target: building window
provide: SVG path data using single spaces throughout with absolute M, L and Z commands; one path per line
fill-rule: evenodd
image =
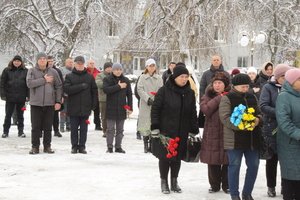
M 116 21 L 114 21 L 111 17 L 108 22 L 108 36 L 117 36 L 117 26 Z
M 160 57 L 160 63 L 161 69 L 168 69 L 168 64 L 169 64 L 168 60 L 167 55 L 162 54 Z
M 248 57 L 238 57 L 237 66 L 237 67 L 246 68 L 248 67 Z
M 133 70 L 144 70 L 145 68 L 145 58 L 141 57 L 134 57 L 133 62 Z
M 214 27 L 214 40 L 216 41 L 223 42 L 225 41 L 224 37 L 225 39 L 224 35 L 224 31 L 223 29 L 224 27 L 216 25 Z

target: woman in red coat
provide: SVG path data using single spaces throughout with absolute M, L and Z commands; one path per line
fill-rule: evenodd
M 206 116 L 204 127 L 202 146 L 201 148 L 200 157 L 201 162 L 208 164 L 208 175 L 210 186 L 209 193 L 219 192 L 222 184 L 222 190 L 226 193 L 228 193 L 228 181 L 227 174 L 228 162 L 227 155 L 224 149 L 223 140 L 223 126 L 220 120 L 219 115 L 219 106 L 221 98 L 224 94 L 230 90 L 229 83 L 229 79 L 221 71 L 214 76 L 211 83 L 206 90 L 205 95 L 201 99 L 200 108 Z

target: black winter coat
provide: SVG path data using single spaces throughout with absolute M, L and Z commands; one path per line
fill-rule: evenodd
M 98 102 L 97 101 L 97 84 L 96 86 L 95 80 L 93 76 L 87 73 L 86 68 L 82 71 L 77 71 L 75 67 L 71 73 L 66 75 L 64 85 L 64 91 L 67 95 L 68 93 L 67 104 L 67 112 L 69 116 L 75 116 L 79 117 L 88 116 L 91 114 L 91 110 L 95 109 Z
M 128 78 L 122 75 L 118 77 L 114 76 L 116 75 L 111 74 L 103 79 L 103 92 L 107 94 L 106 111 L 106 117 L 107 119 L 116 120 L 125 120 L 126 118 L 126 111 L 124 107 L 126 105 L 130 106 L 130 107 L 132 111 L 132 92 L 130 83 Z M 123 89 L 118 85 L 119 80 L 122 83 L 126 83 L 127 87 Z
M 1 98 L 2 100 L 6 100 L 7 102 L 22 103 L 26 101 L 26 97 L 29 97 L 29 90 L 26 83 L 26 78 L 28 70 L 23 64 L 18 68 L 14 66 L 11 61 L 8 67 L 5 68 L 2 73 L 1 78 Z
M 196 101 L 194 91 L 190 87 L 189 82 L 183 87 L 177 86 L 172 76 L 168 80 L 165 85 L 158 90 L 158 91 L 151 109 L 151 130 L 158 129 L 160 130 L 160 134 L 172 138 L 179 137 L 180 139 L 179 145 L 177 150 L 178 154 L 176 157 L 171 158 L 171 160 L 178 160 L 184 159 L 186 154 L 188 133 L 197 134 L 199 131 L 197 122 L 196 105 Z M 162 144 L 159 139 L 153 139 L 153 153 L 157 158 L 162 159 L 170 160 L 166 158 L 167 152 L 166 148 Z

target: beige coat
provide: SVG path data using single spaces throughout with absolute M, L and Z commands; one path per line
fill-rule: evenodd
M 137 90 L 138 94 L 140 97 L 139 112 L 138 121 L 138 125 L 137 130 L 140 131 L 143 136 L 148 136 L 150 133 L 151 118 L 150 117 L 151 108 L 152 107 L 147 104 L 149 98 L 151 98 L 153 101 L 155 96 L 150 92 L 157 92 L 159 88 L 163 86 L 163 81 L 160 75 L 156 74 L 155 73 L 152 77 L 148 74 L 142 74 L 137 84 Z

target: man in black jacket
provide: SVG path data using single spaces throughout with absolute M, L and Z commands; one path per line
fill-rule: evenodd
M 75 63 L 75 67 L 71 73 L 66 75 L 64 86 L 64 92 L 68 95 L 67 106 L 67 112 L 70 117 L 71 131 L 71 140 L 72 148 L 71 153 L 75 154 L 78 152 L 83 154 L 87 154 L 85 143 L 86 145 L 88 126 L 89 122 L 88 118 L 91 113 L 91 111 L 95 109 L 97 103 L 97 87 L 94 79 L 92 75 L 88 74 L 86 68 L 84 67 L 85 59 L 81 56 L 77 56 L 74 61 Z M 80 133 L 78 134 L 78 128 Z
M 17 127 L 18 125 L 18 137 L 26 137 L 23 131 L 24 127 L 24 118 L 25 102 L 29 95 L 29 90 L 26 84 L 26 76 L 28 71 L 25 67 L 23 62 L 21 56 L 16 55 L 4 70 L 1 76 L 1 99 L 6 101 L 5 108 L 6 113 L 3 128 L 3 133 L 2 138 L 8 137 L 9 131 L 11 124 L 11 118 L 16 106 L 16 110 L 18 122 Z
M 126 114 L 132 114 L 132 92 L 130 84 L 129 79 L 123 75 L 123 69 L 122 65 L 118 63 L 114 63 L 112 67 L 112 74 L 104 78 L 103 83 L 103 90 L 107 95 L 106 115 L 107 121 L 107 148 L 108 146 L 107 153 L 113 153 L 113 147 L 114 135 L 116 135 L 115 148 L 115 152 L 122 153 L 126 152 L 121 148 L 122 143 L 124 123 L 126 118 Z M 116 125 L 116 131 L 114 130 Z

